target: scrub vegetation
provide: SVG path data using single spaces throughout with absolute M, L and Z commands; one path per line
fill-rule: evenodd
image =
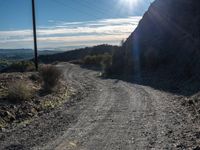
M 70 94 L 70 91 L 65 80 L 64 81 L 62 77 L 63 73 L 56 67 L 52 65 L 42 65 L 39 72 L 17 72 L 1 73 L 0 76 L 0 129 L 4 128 L 11 124 L 25 122 L 33 117 L 38 115 L 39 112 L 49 111 L 49 110 L 59 106 L 66 101 Z M 30 63 L 17 63 L 17 67 L 25 64 L 25 66 L 33 65 Z

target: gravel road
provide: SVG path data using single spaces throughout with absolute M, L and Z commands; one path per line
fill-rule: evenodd
M 193 131 L 199 130 L 191 124 L 190 116 L 177 100 L 179 96 L 149 87 L 111 79 L 102 79 L 98 77 L 98 72 L 80 68 L 79 66 L 66 63 L 58 65 L 64 70 L 66 81 L 67 79 L 69 85 L 79 91 L 77 95 L 71 98 L 65 105 L 50 112 L 43 114 L 39 117 L 35 118 L 29 125 L 25 126 L 21 125 L 11 129 L 7 130 L 0 134 L 0 149 L 25 149 L 66 150 L 139 150 L 154 149 L 158 150 L 165 149 L 189 149 L 199 144 L 194 139 L 195 134 Z

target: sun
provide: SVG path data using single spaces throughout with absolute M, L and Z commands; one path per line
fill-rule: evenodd
M 140 0 L 119 0 L 119 5 L 126 9 L 129 9 L 127 10 L 132 11 L 137 5 L 139 1 Z
M 130 5 L 134 5 L 138 3 L 137 2 L 140 0 L 122 0 L 120 0 L 125 2 L 123 3 L 126 3 Z

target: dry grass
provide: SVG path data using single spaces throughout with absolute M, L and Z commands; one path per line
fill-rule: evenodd
M 41 68 L 39 72 L 41 78 L 43 82 L 43 89 L 47 92 L 52 92 L 59 84 L 59 82 L 62 77 L 62 71 L 60 70 L 56 67 L 52 65 L 46 65 L 42 67 Z
M 10 83 L 9 87 L 8 88 L 8 99 L 14 102 L 21 102 L 30 100 L 33 96 L 33 91 L 32 87 L 30 87 L 27 83 L 23 81 L 19 81 L 19 82 Z
M 36 72 L 28 72 L 22 73 L 16 72 L 18 73 L 4 73 L 0 74 L 0 129 L 6 127 L 14 122 L 20 123 L 21 122 L 23 123 L 30 119 L 37 114 L 42 111 L 48 110 L 48 111 L 57 107 L 58 107 L 67 101 L 71 95 L 71 89 L 68 89 L 66 81 L 61 78 L 61 80 L 56 80 L 59 84 L 59 88 L 56 88 L 56 91 L 52 93 L 47 93 L 41 94 L 42 89 L 44 85 L 43 86 L 42 80 L 43 82 L 45 81 L 41 78 L 41 74 Z M 42 75 L 53 75 L 55 78 L 55 74 L 50 71 L 52 68 L 50 69 L 44 68 L 48 70 Z M 59 77 L 63 76 L 62 75 L 62 71 L 60 76 Z

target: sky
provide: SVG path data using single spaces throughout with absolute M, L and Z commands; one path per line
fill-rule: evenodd
M 126 39 L 137 26 L 143 15 L 147 10 L 152 0 L 35 0 L 36 6 L 36 13 L 38 48 L 41 49 L 51 49 L 66 50 L 101 44 L 107 44 L 118 45 L 121 41 Z M 32 21 L 31 0 L 0 0 L 0 49 L 33 48 Z

